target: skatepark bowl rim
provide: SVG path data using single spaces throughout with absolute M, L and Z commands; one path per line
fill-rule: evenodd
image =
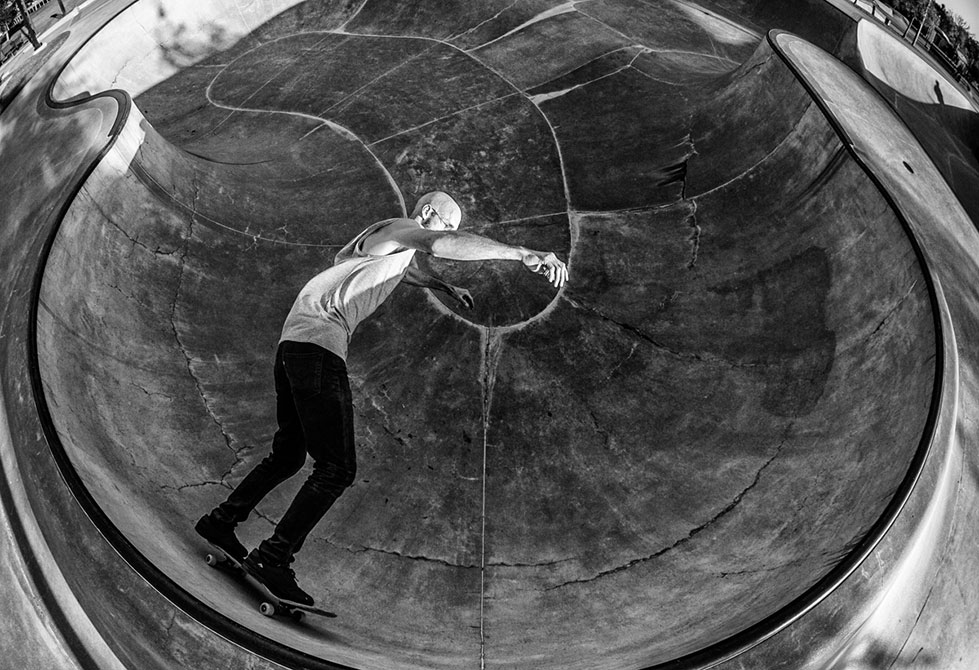
M 891 205 L 907 235 L 923 269 L 935 322 L 936 346 L 935 380 L 925 429 L 906 476 L 883 514 L 858 545 L 818 583 L 778 612 L 722 642 L 697 652 L 654 667 L 691 668 L 716 663 L 732 657 L 772 636 L 806 613 L 844 581 L 872 551 L 894 521 L 911 494 L 938 429 L 937 422 L 943 400 L 950 391 L 948 387 L 945 330 L 940 289 L 933 280 L 927 260 L 900 209 L 853 148 L 853 144 L 810 87 L 815 101 L 823 107 L 827 117 L 843 138 L 847 151 L 865 171 Z M 208 607 L 164 574 L 125 537 L 106 516 L 73 467 L 57 434 L 42 387 L 37 347 L 37 317 L 42 279 L 47 258 L 59 229 L 55 224 L 48 238 L 34 278 L 30 302 L 30 336 L 28 342 L 32 389 L 47 441 L 69 488 L 87 514 L 119 554 L 156 589 L 181 609 L 208 627 L 248 649 L 287 666 L 335 668 L 339 666 L 294 650 L 256 633 Z M 128 93 L 117 89 L 61 101 L 52 99 L 52 92 L 61 72 L 51 80 L 45 95 L 46 104 L 57 109 L 83 104 L 100 97 L 111 97 L 119 104 L 119 112 L 106 147 L 87 169 L 87 175 L 112 150 L 131 111 L 132 99 Z M 775 41 L 773 32 L 766 37 L 783 60 L 788 62 Z M 60 223 L 73 199 L 72 194 L 56 217 Z M 77 184 L 76 194 L 85 180 L 84 176 Z

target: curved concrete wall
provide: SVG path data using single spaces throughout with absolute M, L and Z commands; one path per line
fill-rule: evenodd
M 717 76 L 696 62 L 639 58 L 638 68 L 600 81 L 547 78 L 518 70 L 554 128 L 571 202 L 539 201 L 557 157 L 540 162 L 534 195 L 443 173 L 443 187 L 471 198 L 470 225 L 496 237 L 512 234 L 483 211 L 493 201 L 506 221 L 568 210 L 575 281 L 541 318 L 498 336 L 485 327 L 507 308 L 475 279 L 474 292 L 484 311 L 466 319 L 419 295 L 399 295 L 366 333 L 351 362 L 360 400 L 361 480 L 311 546 L 299 567 L 348 613 L 330 626 L 345 643 L 296 634 L 285 641 L 313 656 L 375 668 L 390 662 L 450 667 L 482 654 L 501 663 L 532 657 L 563 667 L 598 662 L 580 649 L 593 648 L 606 663 L 662 662 L 714 645 L 777 612 L 822 579 L 878 519 L 906 472 L 923 435 L 933 390 L 934 335 L 926 285 L 898 219 L 842 147 L 805 92 L 765 43 L 741 67 Z M 322 34 L 333 22 L 297 25 L 291 11 L 263 28 L 268 44 L 243 43 L 199 62 L 191 73 L 222 65 L 206 92 L 228 118 L 185 145 L 211 162 L 177 150 L 140 119 L 142 138 L 130 164 L 102 164 L 68 212 L 48 265 L 39 315 L 42 373 L 64 447 L 101 508 L 144 556 L 211 607 L 270 638 L 282 635 L 196 574 L 200 551 L 188 529 L 264 452 L 273 423 L 267 368 L 281 321 L 296 289 L 364 222 L 394 214 L 421 186 L 394 158 L 431 135 L 409 131 L 407 143 L 384 142 L 362 111 L 325 116 L 349 133 L 337 133 L 274 90 L 266 103 L 234 69 L 250 73 L 304 35 L 314 35 L 330 58 L 378 49 L 377 35 L 401 31 L 385 12 L 362 11 L 341 37 Z M 530 26 L 474 51 L 506 79 L 520 52 L 543 38 Z M 541 133 L 517 101 L 477 117 L 484 124 Z M 145 94 L 165 127 L 173 116 L 155 100 L 178 99 L 188 77 L 173 77 Z M 625 97 L 613 93 L 652 69 L 671 83 Z M 542 402 L 522 391 L 535 378 L 560 391 L 561 403 Z M 428 42 L 421 45 L 455 67 L 472 69 L 471 59 Z M 647 103 L 671 88 L 684 91 L 684 102 L 657 109 Z M 510 171 L 534 167 L 534 158 L 515 146 Z M 561 240 L 561 221 L 522 233 Z M 413 101 L 432 95 L 419 80 L 404 95 Z M 262 509 L 271 518 L 286 501 L 288 488 Z M 631 123 L 612 130 L 624 107 L 637 107 Z M 459 433 L 502 451 L 457 445 Z M 486 500 L 478 498 L 481 458 L 486 458 Z M 346 70 L 366 105 L 375 95 Z M 606 171 L 633 165 L 610 189 Z M 143 19 L 126 13 L 113 23 L 117 31 Z M 432 387 L 432 366 L 456 368 Z M 605 98 L 620 110 L 580 110 Z M 472 626 L 494 632 L 480 650 Z M 892 270 L 882 274 L 864 261 L 870 255 Z M 605 123 L 606 151 L 592 151 Z M 754 48 L 743 34 L 731 53 Z M 254 544 L 269 526 L 247 529 Z M 384 167 L 401 191 L 391 195 Z M 480 350 L 499 346 L 492 362 Z M 266 159 L 250 160 L 258 144 Z
M 169 596 L 217 629 L 288 661 L 286 648 L 360 667 L 421 666 L 524 662 L 616 667 L 652 665 L 721 643 L 753 624 L 776 631 L 769 617 L 827 582 L 875 528 L 916 457 L 934 388 L 934 322 L 924 278 L 890 201 L 848 156 L 820 112 L 766 45 L 748 57 L 724 75 L 701 60 L 640 59 L 612 77 L 572 72 L 554 82 L 534 80 L 504 48 L 485 56 L 504 77 L 526 77 L 530 100 L 553 123 L 551 136 L 527 107 L 474 116 L 472 128 L 526 124 L 517 139 L 555 142 L 569 181 L 549 179 L 555 153 L 521 153 L 510 179 L 549 186 L 531 200 L 527 188 L 498 197 L 507 179 L 472 187 L 464 174 L 446 177 L 468 200 L 471 226 L 493 235 L 543 236 L 571 255 L 575 283 L 558 296 L 537 292 L 512 304 L 493 295 L 519 277 L 493 267 L 470 281 L 492 282 L 478 315 L 459 314 L 432 298 L 403 291 L 366 331 L 351 366 L 359 398 L 362 477 L 340 511 L 347 523 L 326 525 L 302 569 L 349 610 L 330 631 L 288 631 L 255 615 L 219 576 L 201 572 L 200 548 L 187 526 L 262 454 L 271 426 L 268 365 L 278 326 L 296 287 L 365 219 L 397 214 L 423 188 L 424 168 L 399 165 L 398 157 L 427 140 L 424 132 L 386 145 L 357 110 L 329 118 L 236 103 L 249 88 L 225 87 L 215 120 L 159 105 L 209 67 L 207 58 L 174 77 L 126 76 L 153 84 L 136 103 L 191 154 L 174 146 L 134 109 L 113 151 L 86 182 L 65 218 L 46 272 L 38 323 L 44 391 L 69 458 L 129 552 L 134 549 L 178 589 Z M 117 560 L 96 535 L 73 555 L 69 546 L 89 525 L 38 513 L 55 564 L 73 567 L 66 583 L 117 657 L 141 667 L 244 662 L 244 656 L 151 593 L 136 574 L 120 578 Z M 911 562 L 900 557 L 951 529 L 947 497 L 962 489 L 946 420 L 906 513 L 875 552 L 881 569 L 855 575 L 814 613 L 747 656 L 797 664 L 852 633 L 853 609 L 886 593 L 900 566 L 928 584 L 937 578 L 935 553 Z M 671 82 L 662 91 L 682 91 L 658 116 L 639 106 L 627 109 L 638 121 L 605 159 L 579 138 L 601 137 L 603 106 L 582 107 L 575 95 L 613 95 L 638 72 Z M 218 59 L 239 62 L 303 29 L 301 6 Z M 368 35 L 399 34 L 403 19 L 378 9 L 345 27 L 353 55 Z M 646 172 L 636 186 L 620 182 L 612 204 L 592 174 L 603 162 Z M 112 600 L 85 586 L 111 578 L 128 594 Z M 622 261 L 643 244 L 663 254 L 644 258 L 640 273 Z M 515 54 L 539 36 L 529 24 L 510 36 Z M 486 473 L 488 516 L 473 513 L 479 502 L 480 453 Z M 560 391 L 552 403 L 527 392 L 541 382 Z M 364 189 L 381 196 L 350 211 L 348 202 Z M 441 382 L 420 397 L 414 379 L 434 376 Z M 703 27 L 743 37 L 715 15 Z M 335 213 L 343 226 L 309 217 L 309 211 Z M 651 596 L 672 614 L 666 620 L 647 605 Z M 467 278 L 463 268 L 439 265 L 449 276 Z M 261 521 L 247 531 L 253 541 L 268 529 Z M 43 473 L 21 450 L 21 468 Z M 326 26 L 347 18 L 327 10 Z M 551 208 L 565 192 L 566 214 Z M 274 517 L 288 491 L 267 507 Z M 819 509 L 784 502 L 818 500 Z
M 3 527 L 11 541 L 0 543 L 3 565 L 13 578 L 2 582 L 4 598 L 13 611 L 4 619 L 2 650 L 7 662 L 28 667 L 95 668 L 205 666 L 209 663 L 241 666 L 256 660 L 218 637 L 201 645 L 200 627 L 165 599 L 108 544 L 66 485 L 44 433 L 51 427 L 39 398 L 34 353 L 32 296 L 50 238 L 74 194 L 124 130 L 129 101 L 123 93 L 100 95 L 69 106 L 47 105 L 45 92 L 63 64 L 96 28 L 111 20 L 120 7 L 96 4 L 66 18 L 57 37 L 49 41 L 40 66 L 17 57 L 10 64 L 32 68 L 36 73 L 4 108 L 0 147 L 5 174 L 16 187 L 8 189 L 0 204 L 3 300 L 2 392 L 4 417 L 3 464 Z
M 873 21 L 864 20 L 859 23 L 856 38 L 858 56 L 847 61 L 881 94 L 908 125 L 916 137 L 923 145 L 973 220 L 979 219 L 979 200 L 974 191 L 979 183 L 979 113 L 968 95 L 946 74 L 924 59 L 908 44 Z
M 65 100 L 81 95 L 117 88 L 122 89 L 135 96 L 213 54 L 235 45 L 277 14 L 297 4 L 300 0 L 265 0 L 241 3 L 236 0 L 217 0 L 206 2 L 164 2 L 152 0 L 120 3 L 115 5 L 119 14 L 89 39 L 64 68 L 52 92 L 54 99 Z

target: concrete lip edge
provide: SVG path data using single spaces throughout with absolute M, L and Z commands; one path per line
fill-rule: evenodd
M 118 151 L 117 142 L 137 115 L 133 115 L 131 95 L 124 90 L 114 89 L 93 93 L 82 93 L 65 100 L 57 100 L 53 96 L 62 74 L 70 65 L 73 57 L 100 32 L 96 30 L 74 47 L 72 53 L 62 57 L 62 61 L 39 96 L 39 103 L 52 109 L 61 110 L 83 105 L 94 100 L 110 98 L 116 101 L 119 110 L 106 137 L 106 144 L 92 162 L 83 169 L 82 175 L 52 218 L 35 270 L 30 292 L 27 345 L 31 388 L 41 427 L 56 465 L 68 490 L 104 539 L 120 558 L 171 604 L 223 638 L 239 647 L 288 666 L 319 668 L 326 670 L 347 670 L 347 667 L 304 654 L 258 634 L 211 609 L 163 573 L 125 537 L 103 512 L 75 469 L 58 436 L 44 392 L 38 358 L 37 319 L 42 282 L 49 254 L 60 228 L 61 223 L 75 198 L 89 177 L 112 152 Z M 131 0 L 118 8 L 113 17 L 123 12 L 139 0 Z M 78 18 L 77 7 L 66 19 Z M 58 25 L 70 28 L 70 20 Z M 111 23 L 111 16 L 104 25 Z
M 760 627 L 752 641 L 748 641 L 734 642 L 741 635 L 747 636 L 747 631 L 737 636 L 730 638 L 730 647 L 733 648 L 738 647 L 734 652 L 725 652 L 723 656 L 728 657 L 737 653 L 759 642 L 780 630 L 791 623 L 794 620 L 803 614 L 810 608 L 815 605 L 818 601 L 839 584 L 859 563 L 873 548 L 876 543 L 876 539 L 874 542 L 868 543 L 865 542 L 866 547 L 861 556 L 853 561 L 853 565 L 846 574 L 836 575 L 830 588 L 825 587 L 818 589 L 820 594 L 816 598 L 815 588 L 813 591 L 813 597 L 809 599 L 811 601 L 806 608 L 796 613 L 792 618 L 788 619 L 774 615 L 768 620 L 769 626 L 765 627 L 769 632 L 763 632 Z M 166 596 L 174 601 L 173 594 L 174 591 L 179 591 L 179 587 L 166 578 L 164 576 L 157 584 L 157 580 L 147 578 L 152 584 Z M 116 547 L 119 552 L 128 562 L 132 564 L 131 555 L 127 555 L 130 548 L 124 547 L 119 547 L 108 535 L 107 538 L 111 544 Z M 922 462 L 927 454 L 927 445 L 931 438 L 928 438 L 923 444 L 924 448 L 924 452 L 922 452 L 922 447 L 918 447 Z M 663 664 L 655 667 L 681 667 L 675 664 L 681 662 L 684 660 L 679 658 L 677 661 L 672 661 L 667 664 Z M 904 500 L 909 495 L 914 484 L 913 479 L 909 484 L 906 493 Z M 37 294 L 36 291 L 32 297 L 32 307 L 36 310 L 37 300 L 36 302 Z M 932 416 L 939 411 L 933 396 L 932 410 L 933 410 Z M 932 294 L 933 308 L 936 305 L 934 288 L 930 286 Z M 36 352 L 35 350 L 32 359 L 32 365 L 36 368 L 37 363 L 36 356 Z M 900 511 L 900 506 L 897 506 L 892 515 L 890 521 L 893 521 L 893 517 Z M 146 574 L 140 568 L 138 563 L 142 562 L 137 560 L 135 566 L 146 578 Z M 45 427 L 48 432 L 48 437 L 50 441 L 52 438 L 52 432 L 48 431 L 49 427 L 45 421 Z M 777 628 L 771 628 L 777 623 L 775 620 L 777 616 L 779 621 L 781 621 Z M 40 394 L 38 402 L 43 404 L 43 394 Z M 705 650 L 702 653 L 706 659 L 709 650 Z M 91 511 L 87 506 L 83 504 L 86 508 L 86 513 L 87 511 L 91 517 Z M 880 529 L 881 536 L 886 531 L 886 527 Z M 715 658 L 719 658 L 720 652 L 712 654 Z M 196 612 L 188 612 L 197 618 L 198 618 L 195 613 Z M 309 659 L 303 659 L 302 662 L 309 663 Z M 939 370 L 944 366 L 940 365 L 935 369 Z M 35 393 L 38 393 L 39 386 L 35 388 Z M 691 663 L 696 662 L 691 657 L 687 657 L 691 659 Z M 152 567 L 151 564 L 148 566 L 144 565 L 143 568 Z M 36 347 L 36 343 L 32 340 L 32 345 Z M 936 332 L 942 333 L 943 331 L 936 329 Z M 53 451 L 57 452 L 57 451 L 52 444 Z M 944 386 L 939 385 L 943 390 L 944 395 Z M 77 498 L 77 491 L 73 490 Z M 945 365 L 948 366 L 948 361 L 945 361 Z M 69 474 L 64 473 L 67 479 Z M 330 665 L 325 667 L 338 667 Z M 218 623 L 225 623 L 219 620 L 218 620 Z M 145 558 L 141 557 L 143 561 L 145 561 Z M 927 266 L 923 261 L 923 265 Z M 178 606 L 181 603 L 177 602 Z M 218 630 L 219 634 L 222 631 Z M 42 270 L 43 268 L 43 261 L 42 263 Z M 177 600 L 183 600 L 182 598 Z M 928 276 L 930 277 L 930 272 Z

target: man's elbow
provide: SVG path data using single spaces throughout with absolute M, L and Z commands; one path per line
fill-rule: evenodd
M 447 244 L 450 233 L 446 231 L 425 231 L 425 234 L 415 236 L 414 243 L 411 245 L 418 251 L 435 256 L 442 256 L 447 250 Z
M 436 240 L 427 236 L 419 238 L 412 246 L 417 251 L 435 256 L 435 250 Z

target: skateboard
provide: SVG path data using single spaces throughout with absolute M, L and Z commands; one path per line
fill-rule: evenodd
M 212 544 L 214 551 L 206 555 L 205 561 L 209 566 L 222 570 L 241 581 L 264 596 L 264 600 L 260 603 L 259 610 L 264 616 L 271 617 L 278 615 L 286 617 L 298 622 L 302 620 L 306 613 L 329 618 L 337 618 L 336 614 L 320 608 L 278 598 L 263 584 L 246 570 L 242 563 L 230 556 L 217 546 Z

